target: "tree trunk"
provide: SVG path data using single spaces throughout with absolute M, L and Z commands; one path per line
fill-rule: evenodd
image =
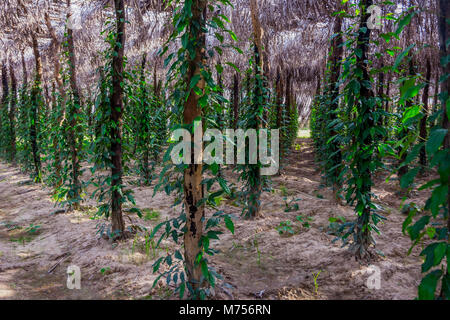
M 27 69 L 24 54 L 24 50 L 22 50 L 21 53 L 22 71 L 22 83 L 24 87 L 28 82 L 27 71 Z
M 425 142 L 427 139 L 427 127 L 429 108 L 429 94 L 431 75 L 431 64 L 429 59 L 427 59 L 426 66 L 426 74 L 425 76 L 426 84 L 424 88 L 422 99 L 423 109 L 423 117 L 420 122 L 420 142 Z M 425 146 L 423 146 L 420 151 L 420 157 L 419 162 L 423 171 L 427 164 L 427 159 L 426 155 Z
M 49 15 L 45 12 L 45 19 L 46 25 L 52 39 L 52 47 L 51 45 L 53 59 L 52 62 L 54 66 L 53 71 L 54 78 L 58 87 L 59 94 L 64 102 L 65 100 L 65 92 L 64 87 L 63 80 L 60 73 L 61 69 L 60 60 L 59 62 L 60 57 L 61 45 L 58 39 L 55 31 L 51 24 Z
M 112 64 L 113 71 L 112 78 L 111 109 L 110 121 L 114 124 L 111 130 L 111 161 L 112 165 L 111 172 L 111 186 L 112 190 L 111 209 L 112 232 L 119 238 L 123 237 L 123 233 L 125 228 L 122 212 L 122 197 L 118 189 L 121 188 L 122 180 L 122 155 L 123 107 L 123 92 L 122 83 L 124 78 L 123 74 L 124 70 L 123 66 L 124 58 L 125 34 L 125 13 L 123 0 L 114 0 L 117 30 L 116 31 L 116 43 L 114 47 L 114 54 Z
M 91 129 L 94 121 L 93 120 L 94 114 L 93 109 L 93 105 L 95 102 L 95 97 L 93 100 L 93 97 L 90 86 L 87 86 L 87 93 L 88 97 L 87 100 L 86 111 L 88 118 L 88 129 L 91 140 L 92 140 L 93 136 L 92 133 L 93 133 Z
M 50 105 L 50 97 L 48 85 L 46 81 L 44 81 L 44 97 L 45 101 L 44 107 L 45 105 L 45 111 L 44 109 L 45 114 L 44 114 L 46 119 L 48 119 L 49 115 Z
M 262 37 L 263 37 L 262 41 L 264 44 L 261 50 L 264 50 L 261 57 L 262 61 L 262 70 L 263 84 L 263 88 L 268 88 L 269 86 L 270 69 L 269 56 L 269 40 L 267 36 L 262 31 Z M 262 124 L 264 128 L 270 128 L 270 108 L 265 108 L 263 115 L 264 120 Z M 271 92 L 272 91 L 268 90 L 262 94 L 264 94 L 264 105 L 268 106 L 267 105 L 271 98 Z
M 142 58 L 140 80 L 140 90 L 141 98 L 140 102 L 143 106 L 142 110 L 143 114 L 141 116 L 144 121 L 141 121 L 141 129 L 144 133 L 144 141 L 140 142 L 142 146 L 143 150 L 143 162 L 144 182 L 145 186 L 150 184 L 150 176 L 149 153 L 149 127 L 150 123 L 147 121 L 150 121 L 149 113 L 150 111 L 147 106 L 149 103 L 148 98 L 146 93 L 145 80 L 145 74 L 146 54 L 144 53 Z M 138 135 L 137 139 L 142 139 Z
M 73 98 L 73 103 L 71 103 L 68 116 L 70 125 L 69 132 L 69 142 L 71 151 L 72 163 L 72 175 L 73 193 L 70 198 L 76 201 L 72 204 L 75 209 L 79 209 L 79 204 L 81 191 L 80 170 L 79 152 L 81 151 L 82 145 L 82 134 L 79 130 L 83 129 L 79 125 L 79 120 L 81 104 L 79 89 L 77 84 L 76 65 L 76 61 L 73 36 L 73 32 L 71 28 L 67 28 L 67 39 L 69 59 L 69 81 Z M 70 0 L 67 0 L 67 6 L 69 10 L 67 17 L 68 20 L 70 16 Z
M 406 159 L 408 154 L 406 150 L 405 150 L 400 146 L 398 150 L 398 153 L 400 157 L 399 161 L 399 165 L 400 165 L 405 162 Z M 398 175 L 400 181 L 402 177 L 407 174 L 409 170 L 408 165 L 402 165 L 398 171 Z M 403 126 L 398 135 L 399 140 L 404 139 L 409 133 L 409 129 L 404 127 Z M 409 76 L 411 77 L 415 74 L 413 60 L 411 59 L 409 63 Z M 410 108 L 414 102 L 411 98 L 405 103 L 405 108 L 406 110 Z
M 106 88 L 105 81 L 104 69 L 100 67 L 99 74 L 99 83 L 101 84 L 99 90 L 99 99 L 100 103 L 96 107 L 94 111 L 95 126 L 94 127 L 94 140 L 98 140 L 98 139 L 102 134 L 103 114 L 106 114 L 105 110 L 106 108 L 105 104 L 108 97 L 107 98 L 108 93 Z M 101 119 L 97 119 L 97 118 L 98 113 L 102 115 Z
M 384 125 L 385 119 L 386 117 L 381 114 L 384 110 L 384 97 L 385 76 L 384 71 L 382 70 L 382 71 L 378 73 L 377 94 L 376 92 L 377 97 L 379 100 L 379 102 L 377 102 L 378 115 L 377 122 L 377 127 L 379 127 L 379 129 L 382 129 Z M 378 150 L 374 151 L 376 152 L 377 157 L 380 162 L 382 161 L 382 157 L 379 151 Z M 382 134 L 377 134 L 377 139 L 381 141 L 385 138 Z M 384 68 L 384 64 L 382 61 L 381 64 L 380 69 Z
M 386 97 L 384 109 L 386 113 L 390 113 L 389 103 L 390 93 L 391 76 L 389 75 L 388 74 L 387 82 L 386 93 Z M 385 127 L 388 127 L 389 125 L 389 117 L 387 116 L 382 120 L 384 120 L 383 123 Z M 389 130 L 384 138 L 384 141 L 387 141 L 389 137 Z
M 280 68 L 277 69 L 276 84 L 276 97 L 277 117 L 277 128 L 281 130 L 282 124 L 282 107 L 283 93 L 284 89 L 283 88 L 283 84 L 281 76 Z
M 384 110 L 383 109 L 383 105 L 384 89 L 385 82 L 384 73 L 385 72 L 381 71 L 378 76 L 378 82 L 377 95 L 379 99 L 381 99 L 379 106 L 381 110 L 380 111 Z M 382 127 L 384 122 L 384 117 L 380 115 L 378 121 L 378 126 Z M 382 63 L 381 68 L 385 67 L 384 66 Z
M 224 124 L 223 113 L 224 109 L 223 102 L 219 101 L 220 106 L 220 110 L 221 110 L 217 116 L 217 121 L 218 129 L 221 130 L 223 129 Z M 219 73 L 216 69 L 217 75 L 216 73 L 217 81 L 217 87 L 218 85 L 220 95 L 224 96 L 224 91 L 222 75 L 223 74 Z M 219 60 L 218 64 L 221 68 L 222 67 L 221 63 Z
M 8 108 L 8 100 L 9 92 L 8 79 L 6 61 L 2 61 L 2 65 L 1 67 L 2 73 L 2 77 L 1 75 L 3 93 L 2 98 L 0 104 L 0 134 L 2 131 L 3 122 L 3 118 L 2 114 L 3 112 L 3 108 L 6 115 Z M 5 157 L 7 156 L 8 146 L 9 141 L 4 140 L 4 138 L 0 136 L 0 151 L 5 152 Z M 4 150 L 2 150 L 3 148 L 4 146 Z
M 261 128 L 264 112 L 261 114 L 260 109 L 263 104 L 263 77 L 264 63 L 262 43 L 263 30 L 259 18 L 259 14 L 257 2 L 256 0 L 250 0 L 250 7 L 253 31 L 255 66 L 255 88 L 253 100 L 253 115 L 255 118 L 253 130 L 254 128 L 258 133 Z M 249 210 L 248 213 L 247 218 L 255 218 L 260 216 L 260 200 L 259 200 L 262 188 L 261 177 L 261 170 L 259 165 L 255 165 L 251 167 L 253 179 L 250 186 L 248 201 Z
M 161 94 L 161 88 L 162 84 L 161 80 L 157 81 L 157 71 L 156 73 L 157 67 L 156 63 L 155 61 L 154 70 L 153 78 L 154 90 L 154 94 L 157 99 L 159 99 Z
M 204 205 L 197 206 L 199 202 L 204 196 L 204 189 L 202 183 L 202 164 L 190 163 L 184 172 L 184 202 L 186 213 L 186 231 L 184 235 L 185 259 L 185 264 L 188 280 L 194 290 L 199 289 L 202 285 L 201 280 L 202 276 L 201 267 L 196 261 L 197 256 L 202 252 L 202 247 L 201 240 L 203 232 Z M 189 56 L 188 61 L 188 67 L 186 79 L 188 85 L 194 76 L 200 75 L 200 79 L 196 86 L 202 91 L 205 86 L 205 81 L 200 72 L 200 65 L 204 63 L 205 56 L 206 38 L 203 30 L 206 22 L 206 0 L 193 0 L 192 11 L 192 22 L 188 27 L 188 32 L 198 40 L 195 47 L 195 57 Z M 192 88 L 184 105 L 183 122 L 185 124 L 193 125 L 195 119 L 202 116 L 202 110 L 198 103 L 199 97 Z M 191 160 L 195 160 L 194 147 L 191 150 Z M 194 135 L 191 131 L 191 141 L 194 141 Z
M 343 49 L 342 45 L 343 41 L 342 36 L 338 35 L 333 38 L 332 45 L 330 84 L 330 88 L 331 102 L 329 111 L 330 115 L 329 119 L 330 123 L 334 121 L 338 118 L 339 104 L 339 87 L 338 83 L 340 76 L 341 62 L 343 54 Z M 331 164 L 330 171 L 332 170 L 332 174 L 333 194 L 336 201 L 339 201 L 338 191 L 340 187 L 339 178 L 341 171 L 339 166 L 342 162 L 342 156 L 339 143 L 337 141 L 333 141 L 330 145 L 330 160 Z M 333 34 L 340 34 L 342 27 L 342 18 L 336 17 Z M 328 139 L 338 134 L 332 127 L 329 132 Z
M 38 45 L 36 37 L 34 33 L 31 33 L 32 39 L 33 50 L 35 58 L 36 70 L 35 78 L 31 93 L 31 98 L 32 102 L 30 116 L 30 139 L 34 165 L 35 175 L 35 181 L 39 183 L 41 182 L 41 164 L 40 153 L 38 145 L 38 115 L 41 103 L 42 103 L 42 91 L 41 87 L 42 75 L 42 63 L 40 54 L 38 49 Z
M 260 72 L 263 72 L 264 68 L 264 62 L 262 46 L 263 29 L 262 29 L 259 17 L 259 14 L 257 0 L 250 0 L 250 7 L 251 15 L 253 30 L 254 43 L 257 48 L 259 57 L 259 60 L 257 64 L 261 69 Z
M 61 45 L 58 39 L 55 31 L 51 24 L 49 15 L 45 12 L 45 19 L 46 25 L 52 39 L 52 45 L 51 47 L 53 59 L 53 75 L 57 86 L 61 101 L 60 110 L 55 112 L 59 112 L 56 125 L 60 128 L 63 126 L 65 116 L 65 112 L 66 94 L 62 77 L 60 71 L 61 71 L 60 58 Z M 52 141 L 54 153 L 55 161 L 54 159 L 55 175 L 55 186 L 56 188 L 60 187 L 62 183 L 61 176 L 61 161 L 60 150 L 58 140 L 58 136 L 59 135 L 55 134 Z
M 440 73 L 440 69 L 436 69 L 435 83 L 434 90 L 434 96 L 432 112 L 433 116 L 438 110 L 439 106 L 439 89 Z M 435 126 L 437 123 L 438 119 L 434 119 L 433 124 L 432 122 L 431 126 Z
M 11 60 L 10 62 L 10 67 L 11 89 L 11 101 L 9 114 L 10 130 L 10 135 L 11 143 L 10 141 L 11 152 L 10 157 L 11 155 L 11 160 L 15 165 L 16 159 L 16 128 L 15 130 L 16 122 L 16 114 L 17 92 L 17 82 Z
M 283 124 L 283 91 L 284 93 L 283 84 L 283 80 L 281 76 L 280 66 L 277 70 L 276 83 L 276 104 L 277 112 L 276 123 L 276 127 L 280 130 L 281 136 L 281 140 L 283 139 L 283 135 L 284 131 L 282 128 Z M 284 148 L 280 148 L 280 159 L 284 159 Z M 278 175 L 281 175 L 281 167 L 278 172 Z
M 154 108 L 165 108 L 165 106 L 161 101 L 161 88 L 162 84 L 161 80 L 157 80 L 157 67 L 156 60 L 154 65 L 153 80 L 153 91 L 155 102 Z M 154 151 L 152 156 L 154 163 L 157 163 L 159 158 L 159 153 L 161 149 L 161 146 L 163 142 L 163 137 L 158 137 L 157 141 L 160 145 L 157 150 Z M 166 119 L 164 118 L 160 119 L 159 117 L 157 126 L 160 127 L 164 127 L 165 129 L 166 123 L 165 125 Z M 153 167 L 154 169 L 154 164 Z
M 359 69 L 362 70 L 362 77 L 361 82 L 370 82 L 370 77 L 368 67 L 368 55 L 371 30 L 366 26 L 370 16 L 366 9 L 373 4 L 373 0 L 360 0 L 360 6 L 361 14 L 360 27 L 357 46 L 361 53 L 356 59 L 356 63 Z M 370 230 L 364 227 L 369 223 L 371 215 L 371 207 L 365 203 L 361 215 L 358 216 L 356 226 L 356 240 L 355 253 L 356 257 L 360 259 L 365 257 L 368 253 L 368 249 L 371 243 L 370 236 Z M 357 169 L 358 175 L 363 182 L 361 187 L 360 192 L 370 198 L 371 188 L 371 173 L 370 164 L 372 160 L 370 156 L 364 161 L 360 161 L 357 165 Z M 370 105 L 369 100 L 374 92 L 362 84 L 360 91 L 360 98 L 362 98 L 360 117 L 370 119 L 365 124 L 367 128 L 373 128 L 375 124 L 373 117 L 366 116 L 374 112 Z M 363 148 L 372 145 L 373 141 L 370 134 L 365 135 L 361 132 L 359 136 L 354 139 L 360 144 L 359 148 Z M 365 33 L 360 29 L 366 28 Z
M 237 129 L 238 119 L 239 115 L 238 110 L 239 112 L 239 79 L 237 74 L 235 73 L 233 77 L 233 128 L 236 129 Z
M 286 112 L 288 119 L 289 121 L 290 119 L 289 117 L 291 113 L 291 103 L 292 105 L 291 98 L 291 81 L 291 73 L 288 69 L 287 73 L 285 93 L 285 104 Z
M 219 101 L 220 109 L 220 110 L 217 115 L 217 120 L 218 130 L 223 131 L 225 125 L 224 122 L 224 113 L 223 111 L 225 110 L 223 102 Z M 217 74 L 216 75 L 217 79 L 217 83 L 219 90 L 219 94 L 224 97 L 224 89 L 223 84 L 222 73 L 220 73 L 216 70 Z M 222 177 L 222 167 L 219 163 L 218 166 L 218 177 Z M 218 65 L 218 66 L 222 67 L 221 63 L 219 60 Z
M 316 88 L 315 95 L 317 96 L 321 94 L 321 78 L 320 73 L 317 77 Z

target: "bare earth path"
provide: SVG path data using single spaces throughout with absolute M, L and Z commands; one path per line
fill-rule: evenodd
M 406 255 L 411 241 L 401 233 L 401 225 L 405 217 L 398 211 L 401 201 L 396 194 L 398 190 L 395 180 L 387 183 L 380 177 L 374 190 L 388 220 L 380 227 L 382 234 L 376 237 L 378 250 L 384 255 L 371 264 L 380 270 L 381 286 L 379 290 L 367 288 L 366 281 L 369 276 L 368 265 L 357 263 L 339 242 L 331 243 L 335 236 L 328 234 L 329 218 L 341 216 L 349 220 L 354 218 L 352 207 L 334 204 L 331 192 L 322 186 L 309 139 L 299 139 L 297 147 L 288 158 L 283 174 L 273 178 L 273 192 L 265 192 L 262 198 L 263 219 L 253 221 L 235 220 L 235 236 L 225 231 L 217 247 L 221 252 L 211 259 L 213 265 L 224 277 L 215 290 L 215 298 L 276 299 L 414 299 L 420 278 L 420 259 L 416 248 L 410 257 Z M 94 202 L 87 202 L 84 211 L 56 214 L 49 190 L 34 184 L 15 167 L 0 162 L 0 299 L 170 299 L 170 292 L 162 283 L 152 290 L 152 285 L 156 275 L 152 274 L 152 263 L 175 247 L 172 241 L 162 241 L 162 249 L 146 249 L 143 235 L 138 233 L 134 238 L 115 244 L 98 238 L 96 226 L 104 221 L 92 219 Z M 137 206 L 150 212 L 159 212 L 154 217 L 144 220 L 131 215 L 125 220 L 128 225 L 142 225 L 151 230 L 157 223 L 178 214 L 171 206 L 173 199 L 160 192 L 152 199 L 153 186 L 146 188 L 133 185 Z M 81 270 L 81 290 L 66 288 L 68 265 L 78 265 Z M 240 209 L 230 200 L 224 199 L 220 208 L 239 217 Z M 289 220 L 294 234 L 290 236 L 280 235 L 275 228 Z M 298 210 L 286 213 L 284 197 L 297 200 Z M 426 194 L 414 192 L 411 197 L 418 203 L 423 203 Z M 295 219 L 299 216 L 309 221 L 310 227 L 304 227 Z M 235 174 L 227 170 L 224 174 L 235 181 Z M 312 277 L 319 272 L 316 291 Z

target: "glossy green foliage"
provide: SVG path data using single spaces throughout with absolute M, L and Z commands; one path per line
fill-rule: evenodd
M 234 33 L 225 26 L 229 22 L 228 18 L 222 14 L 214 15 L 210 20 L 198 22 L 193 20 L 192 11 L 193 0 L 186 0 L 181 2 L 177 1 L 172 20 L 174 29 L 167 42 L 159 54 L 166 55 L 171 42 L 182 44 L 176 51 L 168 54 L 163 65 L 170 67 L 167 76 L 168 83 L 172 84 L 173 88 L 167 104 L 171 106 L 170 123 L 170 131 L 183 127 L 193 132 L 193 125 L 182 126 L 183 107 L 192 89 L 199 98 L 198 104 L 202 109 L 202 121 L 204 129 L 217 127 L 217 113 L 224 113 L 223 107 L 229 102 L 222 96 L 222 90 L 213 77 L 212 67 L 219 75 L 224 71 L 222 67 L 209 66 L 202 61 L 196 66 L 201 71 L 187 82 L 189 65 L 201 47 L 198 40 L 201 34 L 207 31 L 200 27 L 204 23 L 211 29 L 211 33 L 218 39 L 220 44 L 205 51 L 204 61 L 209 61 L 217 54 L 221 56 L 225 47 L 231 47 L 224 44 L 224 34 L 228 34 L 233 41 L 237 39 Z M 202 183 L 205 187 L 205 196 L 196 206 L 206 205 L 217 210 L 211 217 L 205 220 L 205 231 L 199 244 L 200 253 L 196 258 L 195 263 L 201 267 L 202 277 L 201 283 L 205 282 L 213 288 L 220 275 L 209 265 L 207 257 L 217 252 L 210 245 L 211 240 L 217 239 L 222 232 L 218 230 L 219 222 L 224 221 L 227 228 L 234 233 L 234 227 L 230 216 L 216 209 L 216 199 L 222 195 L 230 192 L 228 184 L 219 174 L 219 163 L 202 166 L 204 171 L 209 171 L 212 177 L 203 179 Z M 183 164 L 175 165 L 170 161 L 170 153 L 177 142 L 171 141 L 163 159 L 164 167 L 159 178 L 159 182 L 155 188 L 155 192 L 162 187 L 167 194 L 176 193 L 175 206 L 183 202 L 183 208 L 179 216 L 162 223 L 154 228 L 150 238 L 155 237 L 157 231 L 162 230 L 157 246 L 165 238 L 171 238 L 174 242 L 178 243 L 186 231 L 186 217 L 183 199 L 183 173 L 187 165 Z M 165 264 L 164 271 L 155 279 L 154 286 L 161 278 L 165 278 L 167 284 L 173 283 L 176 287 L 175 291 L 181 298 L 188 291 L 190 298 L 205 299 L 211 292 L 210 287 L 206 286 L 195 290 L 187 278 L 183 254 L 177 249 L 175 252 L 157 260 L 153 266 L 153 271 L 157 272 Z M 209 11 L 222 12 L 224 6 L 232 5 L 228 0 L 211 0 L 206 3 Z M 201 79 L 206 83 L 203 89 L 198 86 Z M 220 190 L 212 192 L 213 185 L 217 185 Z

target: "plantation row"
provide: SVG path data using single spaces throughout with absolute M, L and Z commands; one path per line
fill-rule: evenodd
M 397 20 L 390 13 L 381 18 L 395 21 L 393 32 L 380 33 L 367 28 L 370 15 L 369 8 L 374 1 L 360 1 L 360 18 L 346 27 L 339 18 L 348 17 L 345 11 L 338 12 L 325 74 L 325 81 L 320 94 L 315 97 L 311 119 L 312 135 L 326 183 L 333 188 L 337 200 L 344 199 L 349 205 L 355 205 L 356 221 L 342 224 L 340 231 L 345 234 L 342 238 L 344 245 L 348 245 L 357 258 L 369 258 L 376 255 L 373 249 L 375 245 L 374 233 L 379 233 L 378 224 L 386 218 L 379 214 L 372 189 L 375 173 L 384 171 L 397 176 L 405 203 L 404 209 L 408 214 L 401 230 L 410 236 L 413 246 L 420 245 L 423 249 L 420 255 L 424 257 L 422 268 L 424 276 L 417 293 L 420 299 L 434 299 L 439 286 L 438 297 L 448 299 L 450 295 L 449 259 L 450 255 L 449 237 L 450 223 L 449 211 L 450 199 L 449 180 L 450 176 L 449 87 L 449 74 L 448 29 L 449 5 L 444 1 L 438 1 L 438 16 L 440 35 L 440 70 L 435 70 L 438 81 L 432 84 L 430 56 L 426 51 L 430 44 L 420 46 L 408 42 L 404 48 L 398 46 L 400 37 L 410 25 L 416 15 L 425 14 L 420 8 L 412 7 Z M 415 180 L 420 175 L 433 178 L 419 189 L 430 189 L 430 196 L 424 207 L 408 202 L 408 194 L 416 185 Z M 416 65 L 424 56 L 426 60 L 425 65 Z M 435 87 L 434 98 L 430 92 L 431 84 Z M 431 107 L 430 98 L 434 101 Z
M 249 164 L 250 155 L 246 153 L 246 164 L 227 166 L 238 174 L 242 189 L 238 192 L 227 179 L 222 164 L 175 164 L 170 161 L 170 153 L 176 142 L 171 139 L 171 132 L 180 128 L 188 129 L 194 142 L 195 120 L 202 120 L 203 129 L 280 129 L 281 168 L 297 136 L 301 106 L 297 106 L 291 74 L 284 74 L 278 67 L 274 81 L 270 80 L 268 62 L 257 1 L 249 0 L 252 29 L 251 45 L 245 52 L 234 44 L 239 41 L 236 34 L 227 27 L 232 23 L 225 13 L 232 6 L 229 0 L 201 0 L 169 1 L 173 7 L 171 33 L 158 54 L 165 59 L 166 79 L 158 79 L 155 65 L 148 66 L 146 53 L 135 65 L 129 64 L 125 55 L 127 28 L 124 0 L 114 0 L 114 14 L 107 19 L 100 34 L 107 47 L 102 53 L 97 85 L 81 91 L 78 82 L 73 30 L 66 26 L 63 43 L 59 43 L 54 29 L 47 14 L 46 27 L 52 39 L 54 82 L 50 95 L 42 88 L 43 68 L 36 35 L 29 33 L 35 60 L 34 78 L 28 82 L 25 58 L 22 52 L 23 83 L 18 84 L 12 65 L 2 64 L 2 93 L 0 123 L 0 154 L 4 160 L 17 165 L 37 183 L 44 183 L 52 188 L 56 202 L 69 210 L 79 210 L 84 200 L 95 199 L 98 209 L 97 216 L 109 219 L 112 225 L 104 232 L 111 240 L 118 241 L 130 235 L 123 218 L 123 209 L 141 216 L 130 190 L 123 181 L 125 176 L 138 176 L 142 184 L 174 196 L 174 206 L 180 205 L 179 216 L 160 223 L 152 231 L 150 238 L 171 239 L 182 248 L 156 260 L 152 270 L 169 285 L 173 282 L 180 297 L 207 298 L 220 275 L 209 265 L 208 258 L 217 252 L 209 243 L 219 239 L 221 223 L 234 234 L 232 217 L 219 209 L 215 200 L 224 194 L 243 203 L 241 217 L 247 219 L 260 218 L 261 194 L 270 189 L 270 178 L 261 174 L 262 163 Z M 398 18 L 390 12 L 394 4 L 388 1 L 378 4 L 384 8 L 382 20 L 388 21 L 392 30 L 385 32 L 371 29 L 373 0 L 343 1 L 332 15 L 335 20 L 324 74 L 317 76 L 317 88 L 312 107 L 310 124 L 317 157 L 326 184 L 333 189 L 337 201 L 354 206 L 355 220 L 340 225 L 341 239 L 357 259 L 365 261 L 376 259 L 375 235 L 378 223 L 386 218 L 379 213 L 372 190 L 375 174 L 385 171 L 398 178 L 408 215 L 402 230 L 410 236 L 413 246 L 422 246 L 424 276 L 418 290 L 419 299 L 450 298 L 449 256 L 450 152 L 449 111 L 450 61 L 448 52 L 449 6 L 445 0 L 437 0 L 439 33 L 440 51 L 439 70 L 435 70 L 429 55 L 423 66 L 419 63 L 421 55 L 431 45 L 410 43 L 404 32 L 410 32 L 416 17 L 426 14 L 416 7 L 404 8 Z M 408 194 L 416 185 L 418 176 L 432 177 L 422 188 L 430 190 L 430 197 L 424 207 L 408 202 Z M 227 59 L 230 50 L 247 62 L 244 71 Z M 224 77 L 232 78 L 230 89 L 224 86 Z M 89 179 L 82 179 L 84 170 L 90 170 Z M 207 44 L 208 37 L 213 37 L 216 45 Z M 188 157 L 194 159 L 194 147 Z M 163 169 L 156 175 L 157 166 Z

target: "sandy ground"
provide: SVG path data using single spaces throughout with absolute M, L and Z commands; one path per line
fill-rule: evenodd
M 379 176 L 374 190 L 388 220 L 380 226 L 382 234 L 376 236 L 377 248 L 382 255 L 370 264 L 357 262 L 339 242 L 331 243 L 335 236 L 328 234 L 329 218 L 341 216 L 351 221 L 355 216 L 351 207 L 336 204 L 330 191 L 321 185 L 320 175 L 314 162 L 314 154 L 310 139 L 298 139 L 296 148 L 288 158 L 282 175 L 273 179 L 273 192 L 262 195 L 262 207 L 264 218 L 253 221 L 235 220 L 235 235 L 226 231 L 215 247 L 221 251 L 211 259 L 211 263 L 224 277 L 215 290 L 215 299 L 414 299 L 420 278 L 419 248 L 414 249 L 411 255 L 407 256 L 411 241 L 400 232 L 405 216 L 399 212 L 401 200 L 398 194 L 398 181 L 385 182 L 385 176 Z M 94 204 L 91 200 L 84 204 L 83 210 L 69 213 L 57 213 L 49 189 L 31 183 L 26 175 L 21 174 L 17 168 L 1 162 L 0 167 L 0 299 L 172 299 L 171 290 L 162 284 L 152 289 L 153 282 L 157 275 L 152 273 L 152 262 L 174 248 L 173 242 L 163 241 L 160 249 L 146 249 L 143 234 L 137 233 L 133 238 L 113 244 L 97 236 L 97 226 L 105 221 L 93 219 Z M 153 210 L 161 213 L 146 220 L 133 215 L 125 217 L 127 225 L 142 225 L 150 229 L 160 222 L 177 214 L 177 208 L 171 208 L 174 199 L 160 192 L 153 197 L 153 187 L 141 187 L 133 185 L 137 205 L 146 212 Z M 67 289 L 67 267 L 71 265 L 79 266 L 81 271 L 81 289 Z M 381 283 L 380 289 L 369 289 L 366 284 L 373 267 L 380 269 Z M 220 208 L 239 217 L 241 209 L 225 199 Z M 284 221 L 291 221 L 293 235 L 280 235 L 276 228 Z M 297 200 L 298 210 L 286 213 L 284 197 Z M 410 199 L 422 205 L 427 194 L 423 192 L 413 192 Z M 304 227 L 296 219 L 297 215 L 310 222 L 310 228 Z M 235 179 L 235 175 L 226 170 L 226 176 Z M 37 232 L 28 231 L 38 225 Z M 313 277 L 319 273 L 315 284 Z

